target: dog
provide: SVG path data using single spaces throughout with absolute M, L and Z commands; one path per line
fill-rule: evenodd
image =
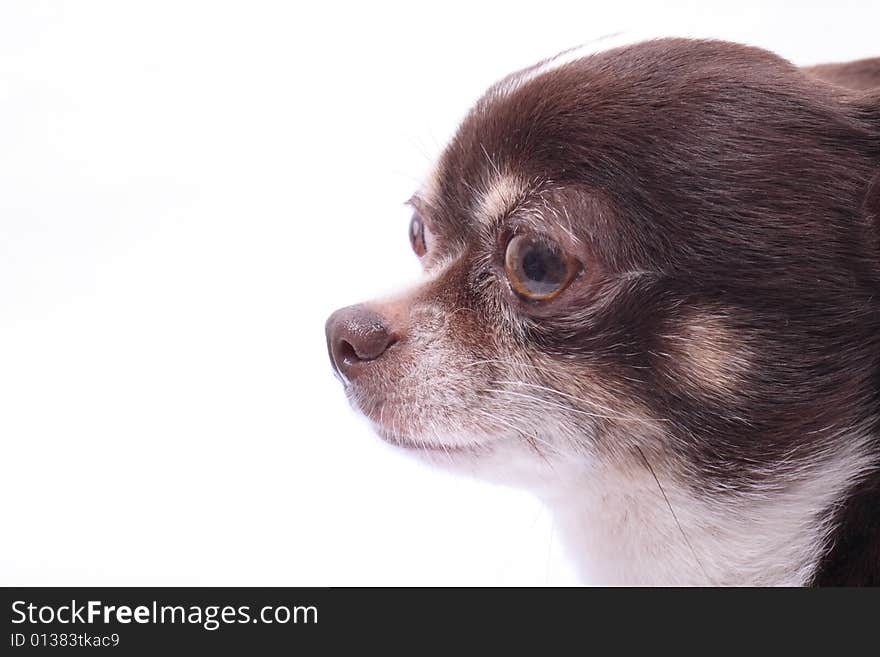
M 572 50 L 501 79 L 470 110 L 419 191 L 411 199 L 410 241 L 426 275 L 418 285 L 400 294 L 336 311 L 325 324 L 329 356 L 350 400 L 384 439 L 421 458 L 453 470 L 529 488 L 551 508 L 574 562 L 587 581 L 603 585 L 880 585 L 880 59 L 800 68 L 762 49 L 713 40 L 659 39 L 588 55 Z

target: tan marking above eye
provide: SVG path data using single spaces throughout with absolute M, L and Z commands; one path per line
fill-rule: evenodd
M 516 205 L 522 198 L 526 189 L 525 184 L 515 177 L 509 176 L 499 176 L 490 182 L 478 197 L 473 212 L 474 219 L 484 225 L 490 226 L 513 210 Z

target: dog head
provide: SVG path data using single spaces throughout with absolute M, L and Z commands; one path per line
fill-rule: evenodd
M 877 215 L 880 208 L 880 112 L 873 98 L 831 86 L 765 51 L 720 41 L 659 40 L 585 57 L 558 57 L 509 76 L 491 87 L 470 111 L 420 191 L 412 197 L 411 242 L 426 271 L 423 283 L 396 296 L 340 310 L 327 323 L 328 347 L 351 401 L 387 440 L 441 463 L 505 469 L 504 475 L 544 481 L 559 473 L 560 464 L 601 464 L 635 472 L 649 464 L 707 496 L 767 492 L 815 475 L 836 453 L 849 478 L 864 470 L 876 448 L 880 332 Z

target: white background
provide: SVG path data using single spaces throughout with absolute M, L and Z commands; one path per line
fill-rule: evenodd
M 419 273 L 407 241 L 408 214 L 402 206 L 470 103 L 496 78 L 567 47 L 610 33 L 715 36 L 769 47 L 801 64 L 880 55 L 878 2 L 789 3 L 627 2 L 374 3 L 8 2 L 0 3 L 0 585 L 92 584 L 269 585 L 416 584 L 564 584 L 576 582 L 547 512 L 525 494 L 432 471 L 383 445 L 349 408 L 327 362 L 322 323 L 333 309 L 389 291 Z

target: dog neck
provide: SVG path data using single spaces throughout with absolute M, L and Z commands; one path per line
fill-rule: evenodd
M 838 509 L 847 499 L 855 483 L 876 464 L 862 441 L 853 439 L 846 446 L 762 490 L 758 488 L 737 491 L 682 485 L 681 478 L 660 469 L 604 465 L 570 473 L 539 494 L 554 512 L 564 541 L 586 582 L 601 585 L 660 585 L 683 586 L 722 585 L 794 586 L 812 584 L 840 525 Z

